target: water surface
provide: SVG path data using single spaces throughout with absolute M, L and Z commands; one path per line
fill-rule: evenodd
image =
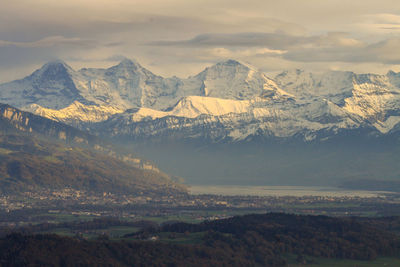
M 380 191 L 349 190 L 333 187 L 299 186 L 254 186 L 214 185 L 210 186 L 198 185 L 192 185 L 189 189 L 190 193 L 195 195 L 202 194 L 208 194 L 232 196 L 238 195 L 247 196 L 294 196 L 298 197 L 305 196 L 311 196 L 344 197 L 372 197 L 383 196 L 390 192 Z

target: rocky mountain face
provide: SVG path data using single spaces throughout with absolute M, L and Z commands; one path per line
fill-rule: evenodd
M 81 144 L 94 146 L 97 142 L 98 144 L 100 140 L 96 137 L 67 125 L 27 112 L 22 111 L 6 104 L 0 104 L 0 118 L 2 122 L 2 126 L 13 131 L 17 131 L 46 136 L 46 137 L 61 141 L 70 144 Z
M 16 109 L 8 105 L 0 104 L 0 192 L 4 194 L 12 194 L 36 190 L 46 190 L 70 188 L 98 193 L 107 192 L 137 194 L 164 194 L 185 193 L 184 187 L 172 181 L 169 176 L 161 172 L 150 162 L 121 153 L 105 142 L 96 137 L 64 124 Z
M 289 139 L 295 137 L 307 142 L 324 139 L 341 132 L 363 129 L 367 129 L 374 135 L 384 135 L 398 130 L 400 121 L 400 74 L 391 72 L 386 75 L 364 74 L 334 71 L 316 74 L 300 70 L 286 71 L 271 79 L 254 67 L 234 60 L 229 60 L 209 67 L 197 75 L 182 79 L 176 77 L 168 78 L 157 76 L 134 61 L 126 59 L 117 65 L 107 69 L 82 69 L 77 72 L 61 61 L 51 62 L 24 79 L 0 85 L 0 101 L 31 111 L 39 115 L 86 129 L 90 129 L 97 134 L 117 137 L 122 136 L 134 139 L 163 138 L 163 136 L 192 139 L 202 138 L 214 142 L 226 141 L 234 142 L 259 138 L 276 138 Z
M 116 148 L 110 143 L 99 138 L 84 131 L 79 130 L 71 126 L 27 112 L 25 112 L 5 104 L 0 104 L 0 114 L 1 132 L 5 133 L 18 134 L 24 133 L 28 136 L 35 136 L 40 138 L 70 146 L 76 146 L 81 148 L 90 149 L 125 162 L 137 168 L 151 170 L 158 172 L 158 168 L 151 162 L 136 157 L 130 153 L 126 153 Z

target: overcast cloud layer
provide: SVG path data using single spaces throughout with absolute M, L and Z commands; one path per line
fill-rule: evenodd
M 345 0 L 283 0 L 279 1 L 261 0 L 223 0 L 219 1 L 203 0 L 169 0 L 76 0 L 64 1 L 42 0 L 3 0 L 0 9 L 0 83 L 22 77 L 49 60 L 61 58 L 75 68 L 86 67 L 107 67 L 114 64 L 123 56 L 137 60 L 155 73 L 165 76 L 177 75 L 183 77 L 196 74 L 208 65 L 230 58 L 246 61 L 267 72 L 274 72 L 286 69 L 297 68 L 312 70 L 349 70 L 357 72 L 385 73 L 390 69 L 400 72 L 400 2 L 391 0 Z

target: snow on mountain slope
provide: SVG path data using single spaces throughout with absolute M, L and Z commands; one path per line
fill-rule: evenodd
M 231 113 L 243 113 L 248 112 L 251 104 L 249 100 L 244 100 L 240 101 L 207 97 L 191 96 L 182 98 L 173 108 L 168 111 L 160 111 L 147 108 L 142 108 L 131 111 L 130 109 L 125 113 L 130 115 L 131 122 L 138 122 L 142 120 L 155 119 L 171 116 L 186 118 L 195 118 L 201 115 L 220 116 Z
M 185 79 L 180 79 L 176 77 L 166 78 L 156 75 L 144 68 L 135 61 L 125 59 L 117 65 L 106 69 L 83 69 L 75 71 L 63 62 L 57 61 L 46 64 L 40 69 L 24 79 L 1 85 L 0 100 L 18 107 L 28 106 L 32 104 L 37 104 L 43 107 L 59 110 L 68 106 L 76 101 L 86 104 L 107 105 L 117 108 L 124 109 L 145 107 L 160 110 L 168 108 L 177 103 L 182 97 L 191 96 L 208 96 L 229 99 L 248 99 L 263 94 L 286 95 L 272 80 L 249 65 L 232 60 L 220 63 L 208 68 L 196 76 Z
M 157 109 L 166 108 L 173 104 L 178 100 L 175 95 L 180 81 L 178 78 L 173 78 L 165 79 L 160 76 L 155 75 L 136 62 L 126 59 L 117 65 L 107 69 L 83 69 L 79 71 L 81 79 L 76 83 L 79 90 L 85 98 L 97 104 L 107 104 L 119 108 L 125 108 L 152 107 Z
M 350 72 L 345 72 L 333 71 L 319 74 L 315 74 L 299 70 L 287 71 L 276 76 L 277 83 L 284 90 L 296 96 L 298 100 L 309 102 L 313 99 L 327 99 L 340 106 L 349 112 L 362 117 L 372 123 L 382 123 L 390 116 L 399 114 L 400 108 L 400 97 L 399 80 L 395 73 L 390 71 L 388 75 L 364 74 L 357 74 Z
M 358 75 L 353 79 L 353 86 L 352 95 L 345 99 L 345 104 L 344 108 L 350 112 L 357 114 L 372 122 L 385 121 L 389 115 L 394 112 L 398 112 L 400 101 L 400 92 L 399 88 L 395 88 L 390 82 L 387 76 L 381 75 L 364 74 Z
M 277 84 L 285 91 L 294 95 L 299 99 L 308 101 L 311 98 L 325 98 L 339 105 L 343 105 L 344 98 L 351 95 L 352 87 L 353 73 L 349 72 L 332 71 L 324 73 L 312 73 L 297 69 L 283 72 L 275 77 Z
M 24 79 L 0 85 L 0 102 L 9 104 L 18 107 L 23 107 L 32 104 L 36 104 L 53 109 L 60 109 L 65 107 L 77 100 L 82 102 L 86 102 L 80 95 L 72 79 L 72 75 L 74 72 L 68 65 L 61 61 L 54 61 L 46 64 L 40 69 L 36 71 Z
M 21 108 L 27 107 L 32 104 L 37 104 L 43 107 L 58 110 L 65 108 L 77 101 L 86 105 L 108 105 L 113 107 L 122 109 L 142 107 L 165 108 L 176 103 L 180 97 L 176 92 L 181 82 L 177 77 L 165 79 L 152 73 L 137 63 L 126 58 L 117 65 L 107 69 L 82 69 L 78 71 L 74 70 L 62 61 L 56 61 L 45 64 L 42 68 L 36 71 L 31 75 L 23 79 L 0 85 L 0 101 Z
M 106 118 L 103 107 L 109 106 L 113 109 L 150 108 L 157 110 L 169 109 L 183 98 L 189 96 L 212 96 L 227 99 L 249 99 L 260 96 L 283 100 L 292 97 L 277 87 L 276 83 L 253 67 L 237 61 L 231 60 L 217 64 L 208 68 L 196 76 L 187 79 L 171 78 L 165 78 L 156 75 L 144 68 L 135 61 L 124 59 L 117 65 L 107 69 L 83 69 L 75 71 L 63 62 L 57 61 L 46 64 L 40 69 L 24 79 L 1 85 L 0 98 L 3 102 L 28 110 L 36 112 L 54 119 L 66 122 L 66 118 L 72 119 L 73 111 L 77 111 L 75 120 L 89 121 L 90 118 L 94 118 L 93 122 L 102 117 Z M 67 108 L 77 101 L 90 107 L 91 115 L 87 116 L 82 115 L 76 108 Z M 98 114 L 94 115 L 95 105 L 102 107 Z M 114 112 L 108 112 L 108 116 Z
M 219 116 L 231 113 L 241 113 L 248 112 L 250 105 L 250 100 L 244 100 L 240 101 L 236 100 L 224 99 L 209 97 L 189 96 L 184 98 L 175 105 L 173 109 L 168 113 L 174 116 L 186 117 L 193 118 L 203 114 L 211 115 L 215 116 Z
M 158 111 L 145 108 L 129 110 L 124 113 L 112 116 L 110 120 L 99 124 L 102 129 L 109 135 L 116 136 L 130 136 L 135 139 L 141 139 L 149 137 L 166 137 L 171 138 L 179 136 L 186 138 L 202 138 L 215 142 L 219 140 L 230 139 L 234 141 L 244 140 L 251 136 L 260 135 L 288 138 L 300 133 L 307 139 L 312 140 L 317 136 L 311 134 L 322 130 L 343 129 L 355 129 L 361 125 L 363 121 L 328 100 L 304 104 L 298 104 L 294 101 L 280 102 L 275 102 L 270 99 L 256 98 L 249 100 L 231 100 L 197 96 L 184 98 L 171 111 Z
M 164 78 L 154 74 L 135 61 L 125 59 L 118 64 L 107 69 L 82 69 L 76 72 L 62 61 L 50 62 L 24 79 L 0 85 L 0 101 L 22 108 L 52 119 L 87 128 L 96 122 L 95 131 L 107 133 L 116 136 L 120 134 L 129 135 L 134 138 L 167 134 L 196 138 L 200 136 L 215 140 L 230 138 L 240 140 L 259 135 L 281 137 L 303 136 L 304 140 L 313 140 L 321 131 L 333 134 L 342 129 L 351 130 L 361 127 L 374 128 L 383 134 L 394 131 L 397 127 L 400 114 L 400 74 L 391 71 L 387 75 L 359 74 L 349 72 L 331 71 L 323 73 L 312 73 L 300 70 L 286 71 L 271 79 L 254 67 L 235 60 L 228 60 L 209 67 L 197 75 L 182 79 L 176 77 Z
M 255 68 L 245 63 L 234 60 L 229 60 L 209 67 L 194 77 L 190 77 L 183 81 L 183 91 L 192 95 L 197 95 L 200 87 L 200 96 L 206 96 L 227 99 L 233 99 L 244 100 L 259 96 L 267 92 L 285 95 L 288 95 L 286 93 L 279 89 L 275 82 L 267 77 Z
M 115 108 L 111 106 L 84 105 L 76 100 L 69 106 L 59 110 L 50 109 L 42 107 L 36 104 L 33 104 L 26 108 L 25 110 L 32 112 L 43 117 L 44 117 L 69 124 L 78 124 L 81 122 L 87 123 L 90 122 L 99 122 L 108 119 L 111 115 L 124 112 L 123 110 Z

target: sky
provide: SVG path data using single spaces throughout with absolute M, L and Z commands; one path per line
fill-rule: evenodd
M 23 77 L 50 60 L 61 59 L 76 69 L 84 67 L 110 67 L 125 57 L 135 59 L 154 73 L 166 77 L 173 76 L 184 77 L 195 75 L 209 65 L 229 59 L 237 59 L 251 64 L 268 73 L 274 73 L 288 69 L 298 68 L 312 71 L 343 70 L 361 73 L 385 73 L 389 70 L 400 71 L 400 2 L 396 0 L 272 0 L 140 0 L 71 0 L 67 1 L 45 0 L 0 0 L 0 83 Z

